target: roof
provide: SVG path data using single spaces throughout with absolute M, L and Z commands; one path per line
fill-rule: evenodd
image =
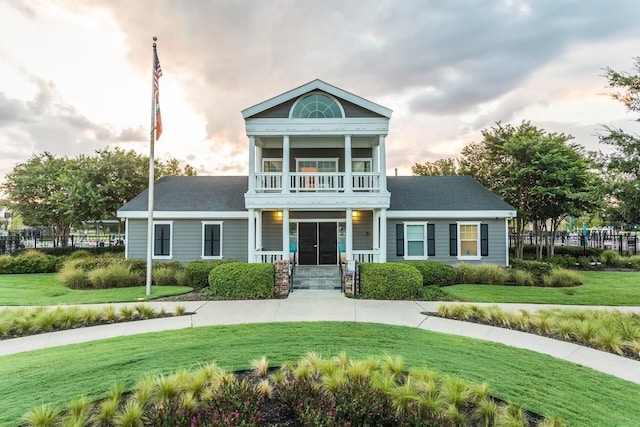
M 244 198 L 244 194 L 248 189 L 248 176 L 171 176 L 162 178 L 154 184 L 154 211 L 246 211 Z M 117 212 L 147 211 L 148 201 L 148 188 L 122 207 Z
M 366 109 L 373 111 L 378 114 L 385 117 L 391 118 L 392 110 L 327 83 L 321 80 L 317 79 L 310 82 L 248 108 L 242 111 L 243 118 L 246 119 L 264 111 L 313 91 L 320 90 L 336 97 L 341 98 Z
M 505 210 L 515 211 L 515 209 L 470 176 L 405 176 L 399 177 L 393 176 L 387 178 L 387 189 L 391 193 L 390 210 L 408 210 L 431 211 L 445 210 L 449 211 L 464 210 L 488 210 L 492 211 Z
M 411 176 L 395 177 L 387 177 L 387 189 L 391 194 L 390 211 L 514 211 L 516 210 L 470 176 Z M 248 189 L 248 176 L 172 176 L 162 178 L 154 184 L 154 211 L 193 212 L 237 212 L 246 211 L 244 195 Z M 147 211 L 148 191 L 145 190 L 120 209 L 119 213 Z

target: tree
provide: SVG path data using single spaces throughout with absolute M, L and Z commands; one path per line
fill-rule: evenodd
M 439 159 L 432 162 L 416 163 L 411 167 L 412 175 L 434 176 L 459 175 L 459 160 L 454 158 L 442 158 L 444 159 Z
M 515 220 L 516 256 L 522 257 L 524 242 L 523 235 L 525 227 L 528 223 L 533 223 L 539 245 L 538 256 L 542 256 L 543 235 L 551 236 L 551 242 L 547 245 L 550 255 L 553 249 L 552 240 L 561 221 L 570 214 L 580 213 L 595 206 L 598 198 L 594 196 L 598 187 L 597 175 L 591 168 L 591 162 L 579 146 L 567 143 L 573 137 L 562 134 L 548 133 L 534 126 L 529 122 L 523 122 L 520 126 L 504 125 L 500 123 L 488 130 L 482 131 L 483 141 L 467 145 L 462 151 L 459 173 L 471 175 L 518 210 L 518 216 Z
M 33 225 L 44 225 L 52 227 L 56 241 L 62 246 L 66 246 L 70 228 L 84 221 L 97 221 L 115 218 L 117 209 L 148 187 L 149 158 L 146 156 L 116 148 L 97 151 L 95 156 L 81 155 L 75 158 L 58 158 L 49 153 L 32 156 L 27 162 L 16 165 L 7 176 L 3 187 L 15 212 L 21 214 L 26 224 Z M 175 158 L 165 162 L 156 161 L 154 171 L 156 179 L 169 175 L 195 175 L 195 170 L 187 164 L 183 169 Z
M 612 146 L 615 151 L 606 157 L 604 172 L 607 180 L 607 194 L 611 201 L 610 210 L 610 220 L 627 224 L 640 224 L 640 182 L 640 136 L 629 134 L 622 129 L 617 128 L 605 127 L 599 136 L 601 142 Z M 612 98 L 623 103 L 629 111 L 640 112 L 640 75 L 616 71 L 607 67 L 605 76 L 610 86 L 614 91 L 610 94 Z M 634 65 L 635 71 L 640 71 L 640 57 L 636 57 Z

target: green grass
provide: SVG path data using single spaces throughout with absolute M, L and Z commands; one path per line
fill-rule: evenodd
M 191 291 L 190 287 L 176 286 L 153 286 L 151 298 L 147 298 L 145 294 L 145 287 L 119 288 L 113 289 L 77 290 L 66 288 L 62 283 L 57 274 L 12 274 L 10 275 L 0 275 L 0 305 L 47 305 L 127 302 L 151 299 L 185 293 Z
M 625 305 L 640 305 L 640 272 L 580 272 L 585 284 L 576 287 L 558 288 L 482 285 L 455 285 L 442 288 L 443 291 L 455 300 L 469 302 L 518 303 L 533 303 L 618 306 Z
M 273 366 L 289 361 L 295 361 L 311 351 L 327 356 L 334 356 L 344 351 L 352 358 L 391 355 L 403 356 L 407 367 L 425 366 L 445 374 L 454 374 L 476 384 L 487 380 L 493 393 L 508 401 L 544 415 L 560 417 L 571 426 L 631 426 L 637 418 L 637 403 L 640 399 L 640 386 L 593 370 L 529 351 L 472 339 L 435 333 L 407 327 L 343 322 L 313 322 L 240 325 L 198 328 L 118 338 L 0 357 L 0 387 L 3 397 L 0 401 L 0 425 L 15 425 L 18 418 L 30 409 L 49 401 L 59 407 L 84 394 L 93 399 L 101 398 L 116 381 L 131 389 L 136 380 L 149 372 L 168 373 L 177 369 L 214 361 L 223 368 L 229 370 L 250 368 L 250 361 L 265 355 Z

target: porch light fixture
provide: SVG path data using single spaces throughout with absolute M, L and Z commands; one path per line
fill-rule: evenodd
M 359 216 L 359 212 L 355 210 L 353 211 L 352 212 L 352 218 L 357 218 Z
M 282 219 L 283 217 L 283 213 L 282 211 L 278 211 L 277 210 L 276 215 L 278 219 Z

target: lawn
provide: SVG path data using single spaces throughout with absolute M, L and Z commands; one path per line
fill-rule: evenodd
M 105 303 L 141 301 L 190 292 L 192 288 L 177 286 L 153 286 L 151 297 L 147 298 L 145 287 L 86 290 L 76 290 L 65 287 L 60 280 L 57 274 L 9 274 L 0 276 L 0 305 L 47 305 L 70 304 Z
M 566 421 L 569 426 L 619 426 L 634 425 L 637 420 L 637 403 L 640 399 L 640 386 L 576 365 L 529 351 L 472 339 L 435 333 L 413 328 L 373 324 L 341 322 L 314 322 L 241 325 L 199 328 L 125 337 L 0 357 L 0 390 L 4 391 L 0 404 L 0 425 L 15 425 L 19 417 L 32 407 L 48 401 L 60 406 L 83 394 L 93 399 L 101 397 L 115 381 L 131 387 L 136 379 L 150 372 L 167 373 L 176 369 L 214 361 L 224 369 L 234 370 L 249 367 L 250 361 L 266 355 L 272 366 L 288 361 L 296 361 L 310 351 L 330 357 L 344 351 L 353 359 L 389 354 L 403 356 L 407 366 L 425 366 L 443 373 L 457 375 L 476 384 L 487 379 L 494 394 L 513 403 L 547 416 L 555 415 Z
M 615 306 L 628 305 L 632 306 L 640 305 L 640 272 L 580 272 L 585 282 L 579 287 L 555 288 L 483 285 L 455 285 L 442 288 L 442 290 L 454 300 L 469 302 L 564 304 L 587 305 L 608 305 Z

